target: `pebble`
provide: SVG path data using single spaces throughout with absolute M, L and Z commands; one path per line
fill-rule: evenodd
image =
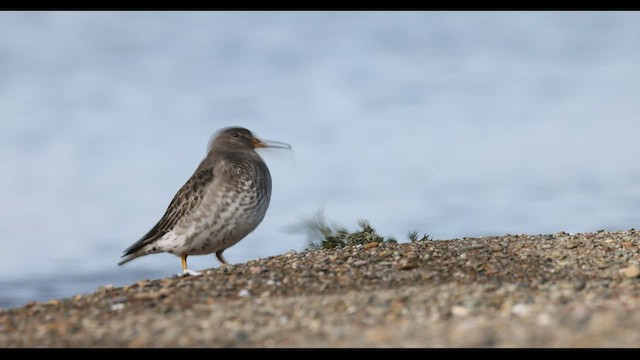
M 408 270 L 413 269 L 419 267 L 419 266 L 418 262 L 414 259 L 401 259 L 398 264 L 398 268 L 401 270 Z
M 570 243 L 565 246 L 568 249 L 574 249 L 581 245 L 581 243 L 576 241 Z
M 455 305 L 451 307 L 450 311 L 452 315 L 461 317 L 468 316 L 470 312 L 469 311 L 468 309 L 462 306 L 456 305 Z
M 171 293 L 170 292 L 165 290 L 161 290 L 157 292 L 145 293 L 137 293 L 132 295 L 131 298 L 134 300 L 139 300 L 143 301 L 150 300 L 156 300 L 167 296 Z
M 528 315 L 530 311 L 530 309 L 528 305 L 520 303 L 519 303 L 512 306 L 511 311 L 514 314 L 520 317 L 523 317 Z
M 128 297 L 124 296 L 122 296 L 113 298 L 110 299 L 112 303 L 124 303 L 128 301 Z
M 380 243 L 376 242 L 372 242 L 364 245 L 363 248 L 366 250 L 372 249 L 378 247 Z
M 560 259 L 562 258 L 564 253 L 556 250 L 551 253 L 551 257 L 555 259 Z
M 111 305 L 110 310 L 112 311 L 116 311 L 124 309 L 125 305 L 124 303 L 118 303 Z
M 640 276 L 640 266 L 636 265 L 632 265 L 620 270 L 620 273 L 627 278 L 635 278 Z
M 480 249 L 484 248 L 486 246 L 483 244 L 472 244 L 474 245 L 467 246 L 460 248 L 459 252 L 464 252 L 473 250 Z
M 96 291 L 99 292 L 107 292 L 112 290 L 116 287 L 113 286 L 115 285 L 110 284 L 106 285 L 98 287 Z

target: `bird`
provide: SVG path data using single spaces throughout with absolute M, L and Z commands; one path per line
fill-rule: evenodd
M 253 231 L 263 220 L 270 202 L 272 187 L 272 179 L 267 165 L 255 150 L 259 148 L 277 148 L 292 149 L 289 144 L 277 141 L 258 139 L 251 131 L 241 127 L 228 127 L 220 130 L 214 134 L 207 147 L 207 154 L 193 174 L 179 190 L 173 198 L 161 219 L 140 239 L 124 250 L 119 266 L 142 256 L 164 252 L 173 254 L 181 258 L 182 275 L 197 275 L 201 273 L 187 269 L 187 257 L 191 255 L 202 255 L 214 253 L 221 264 L 229 264 L 222 255 L 225 250 L 237 243 Z

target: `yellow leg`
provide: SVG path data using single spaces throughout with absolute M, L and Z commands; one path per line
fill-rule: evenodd
M 181 276 L 200 276 L 202 273 L 196 271 L 190 270 L 187 267 L 187 256 L 189 255 L 181 255 L 182 268 L 183 270 L 181 274 L 178 275 Z
M 224 250 L 222 250 L 215 253 L 215 254 L 217 258 L 220 262 L 224 264 L 228 264 L 228 263 L 224 258 L 222 255 L 222 254 Z
M 181 257 L 182 269 L 184 273 L 187 269 L 187 255 L 182 255 Z

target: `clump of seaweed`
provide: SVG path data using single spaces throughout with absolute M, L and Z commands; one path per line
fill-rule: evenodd
M 422 237 L 423 238 L 418 238 L 418 231 L 413 231 L 408 234 L 408 237 L 411 242 L 418 242 L 429 241 L 433 241 L 434 239 L 430 237 L 430 235 L 425 233 Z
M 354 245 L 370 243 L 375 242 L 381 243 L 386 242 L 392 242 L 396 243 L 396 240 L 391 238 L 386 239 L 383 237 L 377 234 L 376 230 L 373 228 L 367 220 L 360 220 L 359 222 L 360 230 L 352 233 L 348 234 L 346 238 L 346 245 Z
M 397 243 L 398 241 L 392 237 L 381 237 L 368 220 L 359 220 L 357 225 L 361 228 L 356 231 L 351 232 L 344 227 L 329 223 L 324 215 L 324 211 L 318 210 L 314 215 L 303 220 L 300 224 L 292 226 L 287 230 L 292 233 L 306 233 L 307 237 L 307 250 L 327 249 L 331 249 L 339 247 L 362 245 L 375 242 L 380 243 Z M 408 234 L 408 237 L 411 242 L 422 241 L 432 241 L 431 235 L 425 234 L 419 239 L 417 231 L 413 231 Z
M 291 228 L 291 232 L 305 232 L 307 235 L 307 244 L 306 249 L 310 250 L 323 249 L 330 249 L 338 247 L 351 246 L 375 242 L 382 243 L 398 243 L 395 239 L 391 237 L 386 238 L 379 235 L 367 220 L 360 220 L 358 224 L 360 228 L 358 231 L 350 232 L 345 228 L 328 222 L 325 217 L 323 211 L 318 211 L 311 217 L 303 220 L 302 223 Z

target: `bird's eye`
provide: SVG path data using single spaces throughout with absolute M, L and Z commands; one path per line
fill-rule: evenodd
M 240 136 L 240 134 L 238 133 L 233 133 L 232 136 L 234 138 L 239 138 Z

